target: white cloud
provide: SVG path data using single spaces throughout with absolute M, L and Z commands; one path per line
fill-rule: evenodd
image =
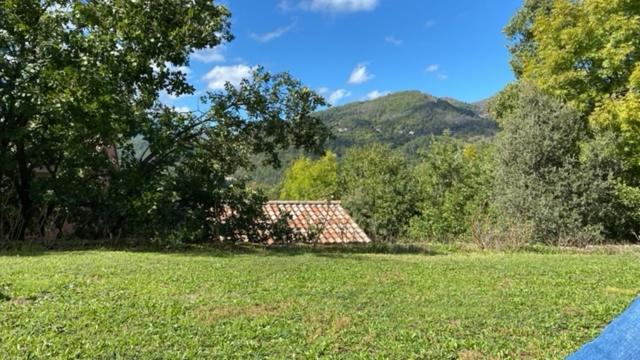
M 194 52 L 191 56 L 194 60 L 205 63 L 218 62 L 224 62 L 225 60 L 224 52 L 227 48 L 223 45 L 221 45 L 216 47 L 210 48 L 201 49 Z
M 379 0 L 305 0 L 300 3 L 299 7 L 305 10 L 337 13 L 342 12 L 342 13 L 366 11 L 374 10 L 379 5 Z M 282 1 L 280 4 L 280 9 L 290 8 L 290 4 L 286 1 Z
M 367 69 L 366 64 L 360 64 L 356 66 L 356 67 L 352 72 L 349 78 L 348 83 L 351 84 L 360 84 L 370 80 L 374 78 L 374 75 L 371 74 L 367 72 Z
M 238 86 L 242 80 L 251 78 L 253 71 L 257 68 L 241 64 L 230 66 L 216 66 L 202 78 L 207 81 L 209 89 L 216 90 L 223 90 L 226 83 L 229 82 L 234 86 Z
M 384 41 L 395 46 L 401 46 L 403 43 L 403 41 L 393 36 L 386 36 Z
M 295 7 L 291 2 L 290 0 L 280 0 L 278 4 L 278 8 L 283 11 L 290 11 L 294 9 Z
M 259 34 L 255 33 L 251 33 L 251 37 L 257 41 L 265 43 L 278 38 L 290 31 L 296 26 L 293 22 L 291 25 L 280 27 L 270 32 Z
M 428 65 L 425 69 L 426 72 L 431 72 L 429 73 L 435 72 L 439 70 L 439 65 L 435 64 L 430 64 L 432 65 Z
M 376 90 L 369 92 L 365 97 L 366 100 L 372 100 L 388 95 L 390 92 L 387 91 L 381 92 L 377 90 Z
M 329 88 L 325 87 L 321 87 L 317 89 L 317 92 L 322 95 L 326 94 L 330 92 Z
M 441 70 L 440 72 L 440 66 L 436 64 L 430 64 L 432 65 L 428 65 L 425 69 L 425 72 L 432 74 L 437 78 L 440 80 L 444 80 L 448 79 L 448 75 L 444 74 Z
M 160 100 L 164 103 L 167 103 L 197 95 L 199 95 L 199 92 L 195 92 L 194 94 L 185 94 L 177 95 L 169 93 L 165 90 L 164 90 L 162 91 L 161 91 L 159 96 Z
M 433 20 L 427 20 L 424 25 L 425 27 L 430 28 L 434 26 L 435 26 L 436 22 Z
M 179 107 L 174 107 L 174 109 L 176 112 L 185 113 L 191 112 L 191 109 L 189 107 L 185 106 L 181 106 Z
M 169 63 L 167 63 L 167 68 L 171 71 L 176 71 L 184 73 L 185 75 L 189 75 L 191 73 L 191 69 L 187 66 L 179 66 L 177 67 Z
M 328 98 L 328 100 L 330 104 L 335 104 L 342 99 L 351 96 L 351 92 L 344 89 L 338 89 L 330 94 Z
M 165 70 L 172 72 L 182 72 L 183 74 L 188 75 L 191 73 L 191 69 L 187 66 L 176 66 L 169 62 L 165 62 L 164 65 Z M 153 70 L 156 74 L 160 72 L 161 71 L 161 67 L 155 64 L 151 64 Z

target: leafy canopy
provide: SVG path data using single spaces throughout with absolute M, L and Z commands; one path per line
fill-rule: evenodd
M 337 176 L 338 168 L 336 155 L 328 150 L 324 156 L 316 160 L 303 156 L 298 159 L 285 171 L 280 193 L 280 198 L 284 200 L 328 200 L 335 199 L 338 193 L 337 184 Z
M 407 164 L 402 155 L 392 150 L 388 145 L 375 144 L 364 148 L 355 148 L 347 151 L 340 170 L 340 186 L 342 193 L 342 202 L 359 225 L 376 241 L 395 241 L 400 236 L 405 235 L 407 223 L 416 213 L 416 202 L 414 188 L 414 180 Z
M 520 79 L 531 82 L 545 91 L 566 101 L 588 119 L 591 128 L 599 132 L 612 131 L 622 136 L 620 151 L 629 161 L 629 165 L 638 169 L 640 164 L 640 74 L 640 2 L 633 0 L 586 0 L 582 1 L 560 0 L 528 0 L 507 26 L 506 32 L 514 41 L 512 48 L 514 70 Z
M 322 98 L 286 74 L 273 75 L 259 69 L 238 87 L 228 85 L 224 91 L 206 94 L 203 100 L 210 108 L 202 114 L 179 114 L 158 102 L 161 91 L 175 95 L 192 94 L 194 90 L 181 69 L 189 64 L 189 56 L 195 50 L 213 47 L 231 39 L 228 8 L 209 0 L 125 1 L 107 2 L 99 0 L 7 0 L 0 3 L 0 190 L 9 193 L 20 214 L 19 228 L 8 236 L 23 239 L 27 231 L 42 235 L 44 224 L 57 213 L 75 223 L 79 234 L 97 237 L 111 237 L 155 224 L 159 232 L 181 229 L 186 237 L 204 239 L 216 231 L 212 223 L 226 206 L 236 209 L 257 208 L 257 197 L 245 191 L 243 183 L 230 177 L 240 168 L 250 167 L 249 155 L 262 153 L 269 164 L 278 164 L 277 151 L 291 146 L 319 152 L 328 134 L 326 128 L 310 114 L 325 102 Z M 136 152 L 133 139 L 140 139 L 149 145 L 146 149 Z

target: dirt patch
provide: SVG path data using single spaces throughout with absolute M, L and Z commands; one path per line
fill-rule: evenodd
M 326 314 L 319 314 L 306 319 L 305 322 L 311 331 L 309 333 L 307 337 L 307 342 L 312 342 L 321 337 L 325 336 L 329 336 L 333 337 L 339 334 L 350 326 L 353 321 L 349 316 L 332 313 L 333 314 Z
M 585 313 L 584 309 L 582 309 L 576 306 L 569 305 L 569 306 L 564 307 L 562 311 L 564 315 L 566 315 L 570 317 L 576 317 L 584 315 Z
M 458 351 L 457 357 L 458 359 L 463 360 L 475 360 L 486 359 L 487 357 L 482 353 L 477 351 L 471 350 L 463 350 L 459 352 Z
M 20 297 L 13 299 L 10 300 L 9 303 L 15 305 L 20 306 L 24 306 L 29 305 L 36 301 L 38 297 L 34 296 L 31 296 L 27 297 Z

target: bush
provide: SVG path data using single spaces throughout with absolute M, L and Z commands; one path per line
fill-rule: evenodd
M 520 84 L 513 109 L 502 123 L 504 129 L 498 136 L 496 154 L 496 183 L 494 195 L 499 216 L 520 223 L 532 223 L 534 240 L 551 244 L 577 245 L 601 241 L 605 233 L 606 221 L 615 209 L 615 187 L 608 169 L 597 164 L 581 162 L 581 145 L 589 138 L 585 122 L 576 111 L 527 84 Z
M 303 156 L 299 158 L 285 171 L 280 193 L 280 199 L 287 200 L 331 200 L 336 198 L 338 193 L 337 184 L 337 159 L 334 153 L 328 151 L 324 156 L 316 160 Z
M 342 192 L 342 201 L 345 208 L 349 210 L 354 219 L 374 241 L 393 241 L 405 235 L 410 219 L 417 214 L 416 204 L 415 181 L 403 157 L 386 145 L 373 145 L 366 148 L 357 148 L 349 150 L 345 157 L 340 170 L 340 185 Z
M 419 199 L 418 208 L 420 214 L 412 219 L 409 232 L 412 239 L 443 241 L 455 239 L 469 232 L 472 218 L 486 212 L 488 202 L 492 184 L 491 153 L 491 147 L 486 144 L 466 144 L 447 135 L 443 137 L 435 139 L 413 172 L 417 183 L 416 191 Z

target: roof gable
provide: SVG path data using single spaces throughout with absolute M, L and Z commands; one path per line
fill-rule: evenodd
M 369 243 L 371 241 L 364 231 L 358 226 L 344 209 L 338 201 L 270 201 L 264 205 L 263 210 L 268 219 L 273 222 L 277 221 L 288 214 L 287 224 L 293 230 L 302 235 L 307 235 L 314 231 L 318 231 L 316 242 L 323 244 L 354 243 Z

